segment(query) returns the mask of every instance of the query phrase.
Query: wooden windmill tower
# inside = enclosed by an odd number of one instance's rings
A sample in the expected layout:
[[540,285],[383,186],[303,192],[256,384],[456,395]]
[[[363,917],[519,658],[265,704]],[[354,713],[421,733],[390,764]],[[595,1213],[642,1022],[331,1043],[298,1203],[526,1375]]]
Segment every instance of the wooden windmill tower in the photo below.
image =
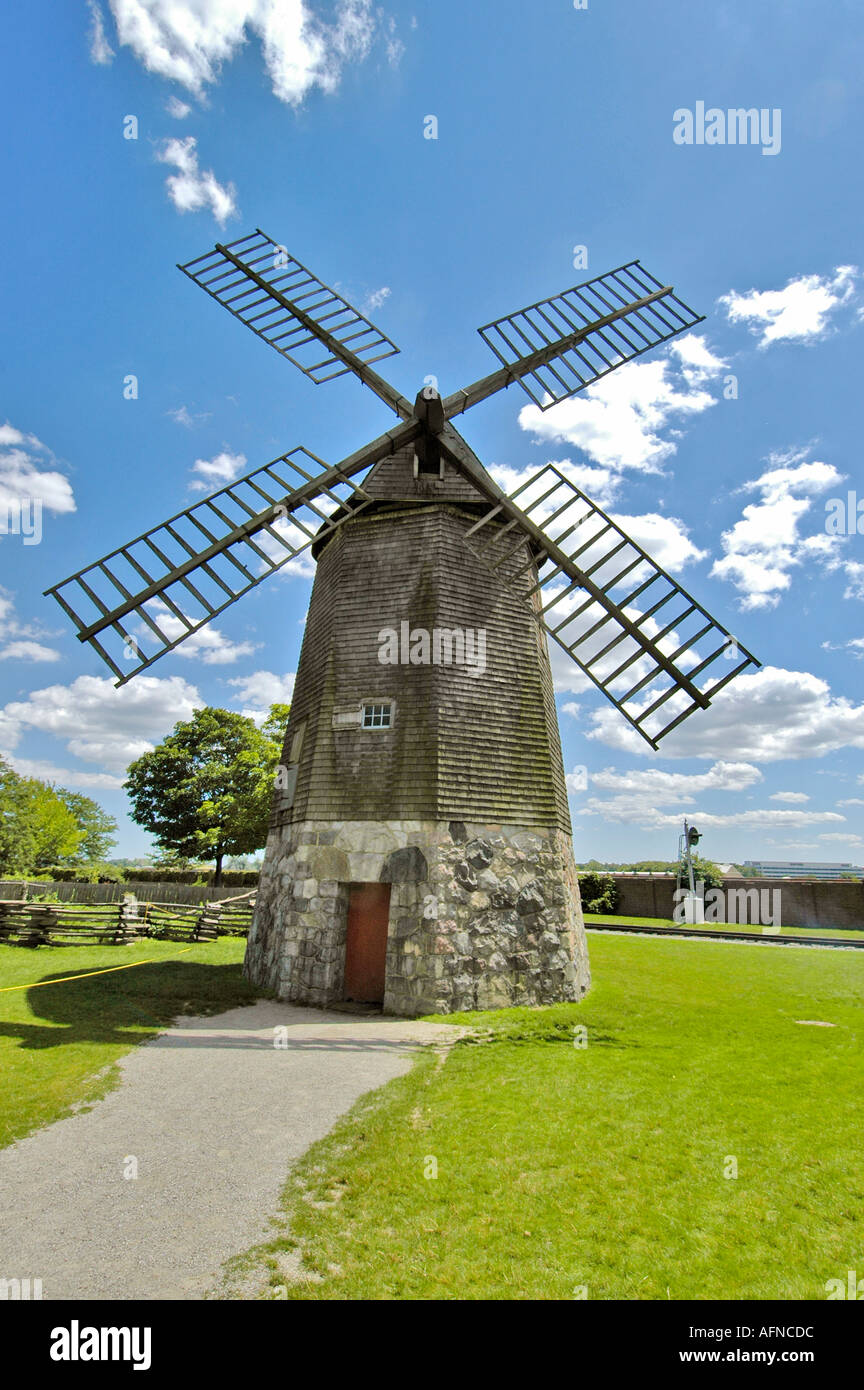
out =
[[590,980],[546,636],[556,642],[652,746],[756,660],[554,465],[547,465],[509,496],[500,490],[452,422],[470,407],[518,381],[542,411],[702,320],[636,260],[480,329],[502,364],[494,373],[444,398],[428,385],[412,403],[370,365],[398,350],[379,329],[260,230],[180,267],[210,295],[317,383],[352,371],[395,412],[400,422],[334,467],[297,448],[185,510],[50,589],[79,630],[124,684],[302,551],[312,551],[317,565],[245,969],[250,978],[290,1000],[326,1005],[344,998],[382,1002],[389,1011],[406,1014],[578,999]]

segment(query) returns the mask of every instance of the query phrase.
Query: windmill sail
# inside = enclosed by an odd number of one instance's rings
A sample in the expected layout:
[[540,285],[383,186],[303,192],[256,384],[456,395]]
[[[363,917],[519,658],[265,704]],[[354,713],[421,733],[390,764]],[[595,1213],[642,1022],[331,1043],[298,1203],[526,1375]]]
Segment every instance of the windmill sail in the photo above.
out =
[[451,422],[452,418],[518,380],[543,411],[703,320],[636,260],[487,325],[479,331],[502,364],[499,369],[442,400],[426,387],[413,405],[370,365],[399,351],[378,327],[263,232],[257,231],[180,266],[187,276],[317,384],[353,372],[401,417],[401,422],[332,468],[304,449],[294,449],[186,509],[47,590],[122,684],[191,637],[233,602],[372,502],[359,479],[371,465],[415,443],[417,468],[442,454],[474,482],[491,506],[467,531],[467,541],[493,569],[528,598],[547,631],[652,746],[741,672],[760,664],[631,538],[552,464],[548,465],[508,497],[496,486]]
[[[120,685],[195,634],[232,603],[370,502],[361,485],[350,481],[345,471],[328,466],[302,446],[251,472],[124,545],[46,591],[54,596],[77,627],[79,640],[88,642],[114,673]],[[358,472],[377,456],[374,446],[351,459],[349,471]],[[384,449],[390,439],[377,442]]]
[[[534,403],[543,411],[570,397],[612,371],[704,320],[636,260],[481,327],[478,332],[509,372],[509,380],[518,380]],[[506,373],[501,373],[501,385],[507,384]]]
[[406,419],[411,413],[411,404],[373,371],[370,364],[400,352],[394,343],[364,315],[260,229],[227,245],[217,244],[214,250],[178,268],[225,308],[318,385],[352,371]]
[[[500,498],[466,533],[466,541],[485,563],[531,602],[549,634],[652,747],[697,709],[702,708],[737,674],[761,664],[630,537],[553,464],[546,465],[511,494]],[[536,565],[541,573],[535,582],[530,581]]]

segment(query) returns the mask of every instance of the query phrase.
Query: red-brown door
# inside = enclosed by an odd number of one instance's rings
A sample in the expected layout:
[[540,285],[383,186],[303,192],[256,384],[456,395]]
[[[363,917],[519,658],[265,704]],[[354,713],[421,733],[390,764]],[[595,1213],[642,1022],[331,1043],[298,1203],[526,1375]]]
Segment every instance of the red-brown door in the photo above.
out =
[[348,906],[344,998],[357,1002],[383,1002],[385,983],[385,968],[391,884],[365,883],[351,885]]

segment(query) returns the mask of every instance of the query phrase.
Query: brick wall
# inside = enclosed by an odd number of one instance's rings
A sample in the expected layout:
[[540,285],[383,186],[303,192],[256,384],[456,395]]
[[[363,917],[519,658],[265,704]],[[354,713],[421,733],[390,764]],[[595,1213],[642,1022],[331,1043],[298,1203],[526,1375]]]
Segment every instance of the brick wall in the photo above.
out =
[[[724,890],[780,890],[780,922],[785,927],[864,928],[864,882],[848,880],[814,880],[806,881],[745,878],[724,879]],[[622,899],[618,911],[619,915],[671,918],[674,904],[675,876],[645,877],[621,874],[613,875],[622,893]]]

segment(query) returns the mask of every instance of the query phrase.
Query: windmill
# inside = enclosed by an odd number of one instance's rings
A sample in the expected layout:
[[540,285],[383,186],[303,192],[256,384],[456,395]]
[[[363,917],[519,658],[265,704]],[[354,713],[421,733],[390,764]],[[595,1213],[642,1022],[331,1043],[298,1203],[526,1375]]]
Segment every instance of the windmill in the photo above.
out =
[[411,402],[372,366],[399,351],[382,331],[260,229],[180,267],[190,279],[317,384],[352,372],[394,411],[398,423],[334,466],[299,446],[223,488],[48,589],[122,685],[203,627],[272,573],[310,554],[317,564],[245,968],[250,978],[295,1001],[326,1005],[348,997],[405,1014],[579,998],[589,978],[547,637],[553,641],[652,747],[745,669],[760,664],[555,464],[547,464],[509,495],[497,485],[452,422],[473,406],[517,382],[542,412],[703,320],[636,260],[480,328],[500,364],[491,374],[444,398],[429,382]]

